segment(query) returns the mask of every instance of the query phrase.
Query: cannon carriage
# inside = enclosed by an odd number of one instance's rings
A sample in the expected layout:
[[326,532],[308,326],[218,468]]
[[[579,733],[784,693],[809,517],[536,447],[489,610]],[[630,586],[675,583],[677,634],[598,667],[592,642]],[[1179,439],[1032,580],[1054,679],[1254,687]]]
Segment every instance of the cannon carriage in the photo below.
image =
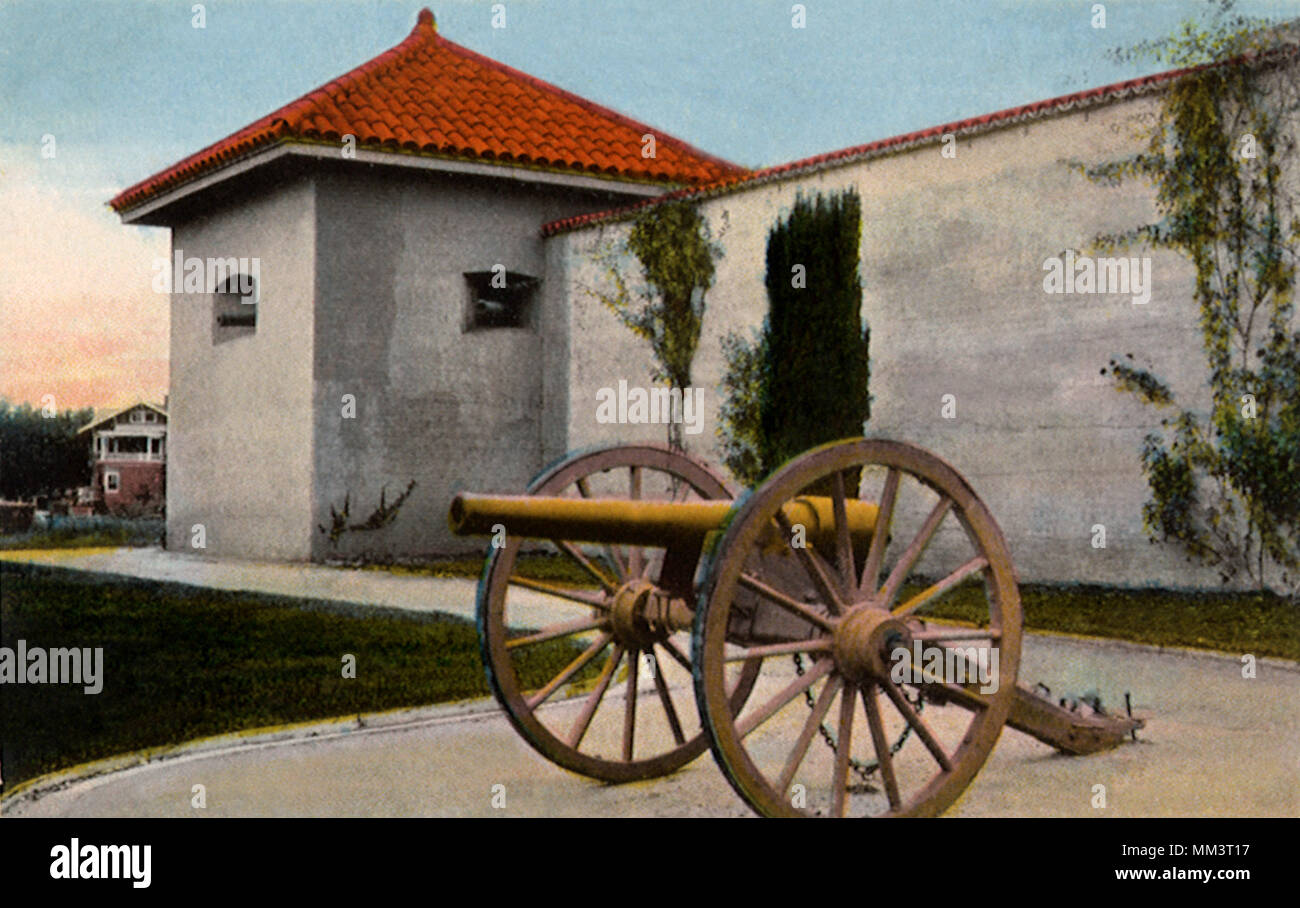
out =
[[[516,730],[541,754],[566,769],[608,782],[630,782],[672,773],[710,748],[730,784],[762,816],[937,816],[956,800],[983,765],[1006,723],[1068,753],[1082,754],[1115,746],[1142,724],[1141,720],[1067,708],[1017,684],[1022,622],[1017,579],[1006,543],[989,510],[954,468],[920,447],[885,440],[849,439],[807,451],[740,498],[717,472],[682,453],[652,444],[580,451],[541,473],[522,496],[458,494],[448,515],[454,533],[493,537],[478,590],[477,619],[481,650],[490,686]],[[523,666],[540,645],[568,641],[567,662],[541,686],[525,688]]]

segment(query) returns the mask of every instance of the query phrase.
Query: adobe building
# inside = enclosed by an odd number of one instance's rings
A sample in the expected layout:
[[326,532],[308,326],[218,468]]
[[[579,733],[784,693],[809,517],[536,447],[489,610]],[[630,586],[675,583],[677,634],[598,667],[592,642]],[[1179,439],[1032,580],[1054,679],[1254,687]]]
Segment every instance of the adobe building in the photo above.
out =
[[[405,42],[116,197],[110,202],[126,223],[170,227],[174,255],[200,262],[258,260],[258,285],[253,294],[224,292],[237,283],[223,266],[223,280],[172,295],[168,547],[187,548],[194,525],[203,525],[209,554],[306,561],[376,549],[393,554],[427,554],[446,542],[445,507],[461,487],[520,490],[544,463],[543,422],[564,397],[565,318],[538,291],[548,270],[540,225],[744,172],[666,134],[461,47],[440,35],[426,9]],[[418,484],[395,522],[381,533],[348,533],[335,550],[319,528],[348,496],[354,520],[364,520],[386,487],[389,501],[413,480]]]
[[[766,234],[799,194],[855,188],[862,198],[864,318],[871,326],[871,433],[934,449],[964,473],[997,516],[1024,580],[1217,586],[1216,576],[1186,564],[1178,550],[1149,544],[1142,529],[1141,444],[1160,419],[1099,373],[1112,356],[1133,353],[1192,397],[1205,383],[1191,267],[1175,253],[1152,253],[1141,292],[1051,294],[1044,283],[1050,260],[1085,251],[1094,236],[1151,221],[1154,195],[1132,184],[1112,188],[1087,181],[1073,165],[1130,155],[1177,71],[1154,75],[751,172],[453,44],[423,11],[411,36],[392,50],[112,200],[126,222],[167,226],[186,256],[261,256],[255,323],[224,330],[218,317],[236,310],[229,296],[173,294],[168,545],[185,545],[191,525],[204,523],[210,552],[252,558],[317,559],[363,551],[397,556],[466,549],[445,530],[446,505],[457,490],[516,492],[546,463],[587,444],[664,439],[663,426],[609,425],[596,420],[599,388],[652,383],[650,350],[586,291],[603,281],[602,251],[625,236],[634,215],[663,196],[696,200],[723,246],[692,376],[705,393],[705,432],[686,439],[692,452],[715,462],[724,334],[755,330],[766,313],[764,269]],[[362,519],[385,492],[390,502],[413,478],[418,484],[393,524],[381,532],[348,534],[336,551],[319,529],[347,496]],[[656,137],[656,158],[642,156],[646,135]],[[340,416],[348,395],[355,396],[355,419]],[[492,270],[505,273],[505,287],[490,287]]]

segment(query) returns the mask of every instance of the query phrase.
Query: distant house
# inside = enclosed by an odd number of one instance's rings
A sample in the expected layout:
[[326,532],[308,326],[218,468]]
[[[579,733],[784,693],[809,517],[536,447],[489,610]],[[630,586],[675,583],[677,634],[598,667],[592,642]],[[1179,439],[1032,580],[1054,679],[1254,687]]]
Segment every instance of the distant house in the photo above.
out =
[[75,513],[137,511],[160,512],[164,503],[167,423],[167,411],[163,406],[145,402],[139,402],[94,420],[77,433],[88,436],[93,466],[91,487],[79,491]]

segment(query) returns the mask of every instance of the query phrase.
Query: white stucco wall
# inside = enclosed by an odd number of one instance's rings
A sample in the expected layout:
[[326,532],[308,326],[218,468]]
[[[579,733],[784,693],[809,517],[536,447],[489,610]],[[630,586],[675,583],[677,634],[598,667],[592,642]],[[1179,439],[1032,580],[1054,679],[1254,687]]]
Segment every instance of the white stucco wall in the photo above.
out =
[[[1099,374],[1111,355],[1132,353],[1187,395],[1204,384],[1190,265],[1173,254],[1152,254],[1154,289],[1146,306],[1119,295],[1050,296],[1043,291],[1043,261],[1070,248],[1082,251],[1094,235],[1143,223],[1154,217],[1153,194],[1133,184],[1114,189],[1090,183],[1067,165],[1068,160],[1100,161],[1134,151],[1133,128],[1158,102],[1148,96],[1026,123],[959,140],[956,158],[943,158],[938,143],[709,199],[701,207],[716,232],[728,222],[716,284],[710,294],[693,381],[706,390],[709,407],[705,433],[687,441],[694,452],[718,461],[715,433],[723,364],[719,340],[726,332],[759,326],[768,306],[763,281],[767,233],[801,191],[831,191],[854,186],[862,197],[864,314],[871,325],[873,411],[867,434],[914,442],[937,451],[965,474],[1001,523],[1024,580],[1186,585],[1216,584],[1214,575],[1192,569],[1175,550],[1149,544],[1141,530],[1141,508],[1148,495],[1138,462],[1142,438],[1160,419]],[[663,427],[599,425],[595,420],[595,389],[621,380],[649,384],[648,349],[581,289],[601,279],[591,257],[600,244],[625,235],[625,223],[590,227],[551,238],[572,310],[568,446],[663,437]],[[956,419],[940,417],[944,394],[957,397]],[[1094,524],[1106,526],[1106,548],[1091,546]]]
[[[565,311],[545,279],[535,298],[532,327],[464,330],[468,272],[489,271],[498,263],[510,271],[544,278],[548,272],[540,225],[550,220],[617,205],[621,196],[500,179],[488,180],[357,166],[320,173],[317,209],[318,237],[314,380],[314,523],[328,525],[331,505],[339,509],[350,494],[351,522],[362,523],[375,509],[386,484],[389,502],[414,479],[418,485],[391,525],[378,532],[348,532],[336,547],[313,527],[313,557],[418,556],[435,552],[482,550],[482,540],[453,538],[446,527],[447,508],[456,491],[518,492],[544,464],[543,423],[564,411]],[[356,397],[356,419],[341,417],[344,394]]]
[[193,526],[203,525],[207,555],[296,561],[310,556],[312,466],[311,451],[315,191],[309,178],[299,178],[236,204],[213,208],[173,229],[173,248],[188,256],[258,258],[261,282],[255,334],[214,344],[211,295],[172,294],[171,306],[171,366],[167,479],[167,528],[169,549],[192,551]]

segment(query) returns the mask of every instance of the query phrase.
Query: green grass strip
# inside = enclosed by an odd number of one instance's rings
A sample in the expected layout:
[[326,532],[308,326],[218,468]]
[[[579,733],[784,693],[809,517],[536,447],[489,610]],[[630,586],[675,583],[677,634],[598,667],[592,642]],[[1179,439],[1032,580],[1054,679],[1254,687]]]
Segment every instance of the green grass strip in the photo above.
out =
[[[30,647],[103,647],[103,690],[93,696],[74,684],[5,684],[0,690],[0,737],[5,785],[83,762],[137,749],[177,744],[195,738],[267,726],[480,697],[488,694],[473,622],[444,615],[204,588],[0,561],[0,644],[13,649],[20,638]],[[526,685],[537,686],[557,673],[581,649],[568,641],[553,641],[526,649],[521,674]],[[343,654],[356,656],[356,678],[342,678]]]

